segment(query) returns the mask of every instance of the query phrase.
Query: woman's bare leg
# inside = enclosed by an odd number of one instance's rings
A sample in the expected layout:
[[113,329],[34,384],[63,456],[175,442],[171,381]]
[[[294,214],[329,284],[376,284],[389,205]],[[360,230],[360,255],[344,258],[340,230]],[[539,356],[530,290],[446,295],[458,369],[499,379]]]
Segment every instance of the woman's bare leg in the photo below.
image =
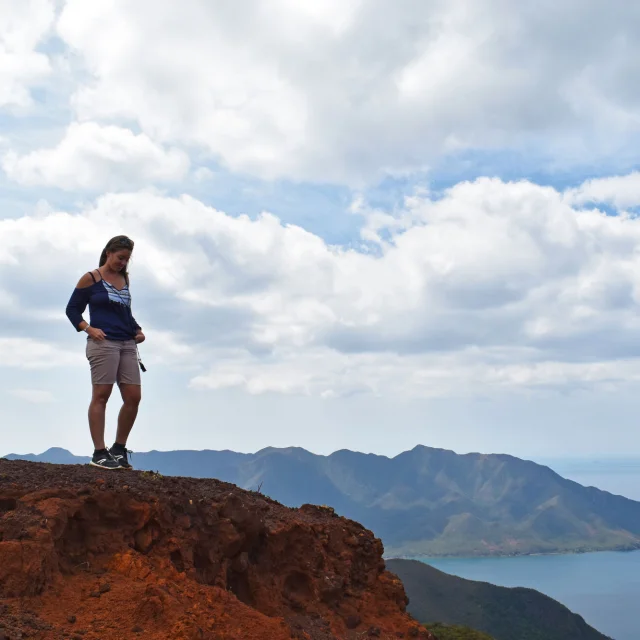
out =
[[88,415],[91,436],[96,450],[106,449],[104,437],[105,431],[105,423],[106,405],[112,391],[113,384],[94,384],[93,389],[91,402],[89,406]]
[[120,384],[120,390],[123,401],[118,417],[118,422],[116,438],[116,443],[125,446],[134,423],[137,416],[138,408],[141,398],[141,385],[133,384]]

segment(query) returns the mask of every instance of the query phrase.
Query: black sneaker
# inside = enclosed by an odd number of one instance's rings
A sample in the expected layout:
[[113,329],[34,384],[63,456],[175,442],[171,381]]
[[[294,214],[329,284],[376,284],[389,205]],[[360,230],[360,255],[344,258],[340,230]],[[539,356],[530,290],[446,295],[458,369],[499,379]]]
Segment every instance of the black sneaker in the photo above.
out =
[[111,455],[107,449],[104,449],[100,451],[95,451],[89,464],[90,465],[109,470],[116,470],[122,468],[119,462]]
[[127,469],[131,469],[133,468],[128,459],[128,454],[132,454],[133,452],[120,445],[115,444],[108,450],[112,457],[116,460],[122,468]]

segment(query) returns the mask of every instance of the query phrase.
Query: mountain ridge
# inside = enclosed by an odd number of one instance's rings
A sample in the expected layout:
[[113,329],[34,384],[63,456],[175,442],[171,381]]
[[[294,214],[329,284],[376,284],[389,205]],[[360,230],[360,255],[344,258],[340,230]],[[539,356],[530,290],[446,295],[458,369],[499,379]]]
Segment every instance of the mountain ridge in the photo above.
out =
[[[390,457],[342,449],[325,456],[312,453],[300,447],[267,447],[253,454],[211,450],[152,451],[134,454],[133,461],[137,469],[161,471],[165,475],[200,477],[217,477],[246,489],[261,487],[264,492],[286,505],[294,507],[306,502],[331,505],[338,512],[364,524],[383,539],[388,557],[463,555],[510,555],[607,550],[628,550],[640,548],[640,502],[565,479],[548,467],[507,454],[457,453],[418,445],[412,449]],[[43,454],[11,455],[7,457],[53,462],[84,463],[88,458],[74,456],[65,450],[54,447]]]

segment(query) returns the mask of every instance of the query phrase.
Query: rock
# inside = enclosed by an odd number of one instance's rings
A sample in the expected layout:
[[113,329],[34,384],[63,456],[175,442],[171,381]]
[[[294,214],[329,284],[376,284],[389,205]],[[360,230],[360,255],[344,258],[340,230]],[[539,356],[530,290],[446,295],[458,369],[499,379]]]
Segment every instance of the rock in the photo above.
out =
[[[84,636],[99,640],[143,634],[149,640],[168,637],[194,640],[218,637],[228,640],[312,638],[333,639],[336,630],[369,629],[361,637],[382,638],[418,637],[416,622],[406,612],[406,596],[402,583],[385,569],[382,544],[370,531],[327,508],[310,505],[294,510],[262,496],[216,480],[157,476],[151,480],[136,472],[96,478],[95,471],[80,465],[55,465],[0,459],[0,505],[6,506],[0,518],[0,600],[27,598],[42,619],[21,610],[0,612],[5,637],[62,637],[63,629],[42,636],[62,611],[82,611],[82,620],[92,620],[91,632]],[[89,593],[85,590],[92,575],[97,580]],[[76,617],[64,614],[69,624],[76,624]],[[115,588],[118,593],[100,598]]]
[[351,630],[356,628],[360,625],[361,621],[361,620],[360,616],[354,615],[350,615],[346,620],[346,624],[347,628]]
[[325,575],[319,587],[319,592],[321,599],[324,603],[331,604],[339,600],[343,594],[343,589],[346,581],[340,576],[332,573]]
[[238,573],[244,573],[248,570],[249,564],[249,558],[247,552],[243,552],[236,556],[233,560],[231,566],[233,570]]

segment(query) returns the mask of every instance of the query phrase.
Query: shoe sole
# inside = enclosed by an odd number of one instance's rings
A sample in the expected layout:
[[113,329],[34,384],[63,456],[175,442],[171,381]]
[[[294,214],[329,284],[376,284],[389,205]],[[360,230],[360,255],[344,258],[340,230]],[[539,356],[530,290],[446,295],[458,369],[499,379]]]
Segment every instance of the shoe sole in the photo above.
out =
[[125,470],[132,470],[133,468],[133,466],[129,464],[130,465],[124,465],[126,464],[119,463],[121,468]]
[[133,470],[133,466],[129,464],[129,465],[122,464],[120,461],[120,468],[121,468],[125,470]]
[[104,470],[122,470],[123,468],[122,466],[114,467],[108,467],[95,463],[91,460],[88,464],[89,466],[93,466]]

